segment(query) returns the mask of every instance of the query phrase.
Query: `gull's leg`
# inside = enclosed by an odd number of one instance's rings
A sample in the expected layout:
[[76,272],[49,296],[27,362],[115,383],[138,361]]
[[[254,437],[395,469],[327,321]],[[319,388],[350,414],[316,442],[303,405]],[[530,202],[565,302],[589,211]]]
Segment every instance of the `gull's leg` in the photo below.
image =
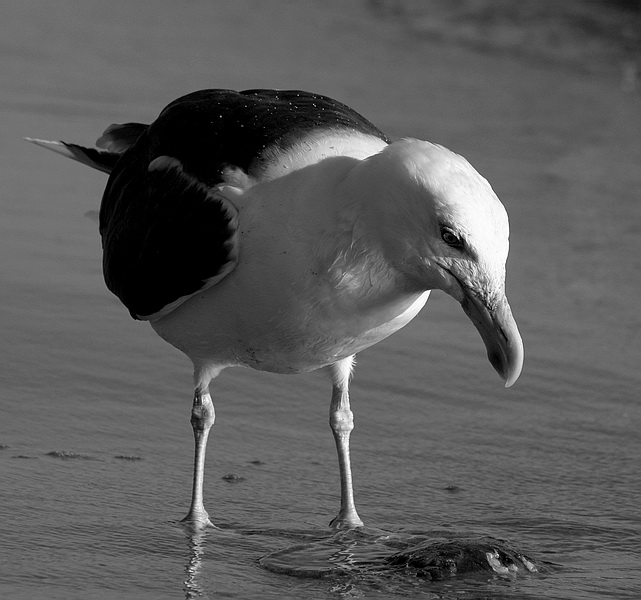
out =
[[349,529],[364,525],[357,513],[354,502],[349,447],[350,434],[353,428],[353,414],[350,408],[349,395],[349,379],[351,374],[354,357],[350,356],[330,366],[333,383],[332,398],[330,406],[330,424],[334,436],[338,454],[341,488],[341,504],[339,514],[329,523],[332,528]]
[[[190,509],[183,521],[191,524],[197,528],[203,528],[207,526],[213,526],[203,503],[203,489],[206,449],[209,432],[215,420],[215,412],[213,403],[209,392],[208,385],[196,385],[191,415],[191,423],[194,433],[195,447],[194,470],[192,496]],[[217,371],[213,376],[218,375]]]

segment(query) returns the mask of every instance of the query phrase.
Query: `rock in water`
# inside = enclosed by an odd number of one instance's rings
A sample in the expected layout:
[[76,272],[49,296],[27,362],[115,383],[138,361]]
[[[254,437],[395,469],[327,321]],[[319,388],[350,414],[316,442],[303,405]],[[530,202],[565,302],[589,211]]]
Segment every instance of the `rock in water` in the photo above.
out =
[[537,568],[532,560],[510,547],[504,542],[490,538],[468,539],[424,542],[394,554],[386,559],[387,563],[393,566],[415,568],[417,576],[438,580],[457,574],[480,572],[492,572],[505,576],[513,576],[520,572],[537,572]]

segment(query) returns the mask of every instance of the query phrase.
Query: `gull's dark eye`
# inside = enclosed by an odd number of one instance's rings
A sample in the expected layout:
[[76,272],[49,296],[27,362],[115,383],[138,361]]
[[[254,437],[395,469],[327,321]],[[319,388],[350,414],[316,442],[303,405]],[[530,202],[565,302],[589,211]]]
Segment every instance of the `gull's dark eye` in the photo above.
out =
[[463,243],[460,237],[457,236],[450,228],[446,227],[441,227],[441,237],[444,242],[448,245],[452,247],[459,248],[463,248]]

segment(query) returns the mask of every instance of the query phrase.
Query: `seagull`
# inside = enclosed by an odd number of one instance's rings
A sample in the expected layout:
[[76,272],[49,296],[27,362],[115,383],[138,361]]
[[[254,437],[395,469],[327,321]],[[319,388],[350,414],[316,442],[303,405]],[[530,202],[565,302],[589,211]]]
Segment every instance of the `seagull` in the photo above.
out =
[[239,91],[212,89],[193,92],[170,103],[152,124],[129,123],[109,126],[93,148],[62,142],[27,139],[109,174],[99,213],[105,282],[135,319],[148,321],[159,336],[191,358],[194,368],[194,393],[191,416],[195,445],[192,503],[184,521],[198,530],[213,525],[203,503],[206,443],[216,417],[209,384],[227,367],[237,366],[290,375],[325,368],[331,377],[330,424],[337,448],[341,485],[340,510],[329,526],[346,530],[364,525],[355,508],[349,447],[354,421],[348,396],[355,354],[385,339],[411,321],[425,305],[431,290],[440,289],[458,301],[481,335],[490,362],[509,388],[520,376],[524,347],[505,294],[505,267],[509,244],[508,214],[488,183],[464,158],[439,145],[415,139],[393,141],[357,112],[330,97],[301,91],[258,89]]

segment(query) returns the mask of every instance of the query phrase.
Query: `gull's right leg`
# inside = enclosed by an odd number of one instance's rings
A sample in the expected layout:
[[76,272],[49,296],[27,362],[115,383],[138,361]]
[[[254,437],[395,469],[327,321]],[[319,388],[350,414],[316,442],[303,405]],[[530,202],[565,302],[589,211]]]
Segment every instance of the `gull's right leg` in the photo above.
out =
[[333,381],[333,388],[330,409],[330,424],[334,436],[337,449],[339,463],[341,490],[341,504],[339,514],[330,522],[330,526],[339,529],[350,529],[364,525],[356,511],[354,500],[350,459],[349,444],[350,435],[353,428],[353,414],[350,408],[349,395],[349,379],[351,375],[354,357],[352,356],[335,363],[329,367]]

